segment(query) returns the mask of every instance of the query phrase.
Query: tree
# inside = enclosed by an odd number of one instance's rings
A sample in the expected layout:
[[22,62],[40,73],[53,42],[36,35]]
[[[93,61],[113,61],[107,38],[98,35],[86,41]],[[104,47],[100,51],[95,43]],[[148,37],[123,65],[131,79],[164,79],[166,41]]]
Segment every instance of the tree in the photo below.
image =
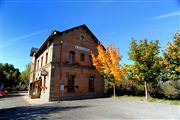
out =
[[107,45],[106,50],[105,50],[101,44],[98,44],[97,48],[98,52],[98,54],[96,57],[93,53],[92,56],[92,58],[93,64],[103,77],[108,80],[113,84],[113,92],[115,97],[115,82],[122,79],[124,75],[126,72],[126,71],[125,67],[121,67],[119,64],[120,60],[121,60],[122,56],[120,56],[119,49],[114,46],[110,45]]
[[161,67],[160,60],[161,62],[161,57],[158,56],[159,52],[159,41],[157,40],[153,42],[153,41],[148,42],[146,39],[144,41],[140,40],[137,44],[136,40],[133,39],[130,46],[130,50],[128,54],[129,54],[129,59],[134,61],[134,65],[132,65],[128,67],[128,76],[131,80],[132,79],[139,81],[137,82],[144,83],[145,87],[145,95],[147,100],[148,95],[148,91],[147,84],[151,83],[156,84],[161,78]]
[[0,63],[0,83],[4,84],[5,87],[12,87],[17,85],[18,83],[19,78],[20,74],[19,69],[13,68],[15,67],[11,64],[6,63],[4,64]]
[[175,34],[173,43],[168,43],[167,49],[165,51],[163,55],[164,58],[163,63],[164,67],[164,71],[165,79],[168,80],[176,80],[180,79],[180,32],[179,32]]
[[26,69],[21,73],[20,80],[20,84],[24,84],[24,85],[28,86],[30,77],[31,65],[30,63],[26,65]]

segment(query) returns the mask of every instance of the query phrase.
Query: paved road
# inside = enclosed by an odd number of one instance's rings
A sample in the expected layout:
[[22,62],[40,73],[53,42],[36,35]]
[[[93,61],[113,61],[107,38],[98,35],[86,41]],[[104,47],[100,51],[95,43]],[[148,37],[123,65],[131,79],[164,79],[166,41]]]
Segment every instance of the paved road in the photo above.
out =
[[22,97],[27,95],[27,93],[12,93],[14,94],[9,94],[5,96],[1,97],[0,98],[0,109],[11,108],[15,107],[24,106],[31,105],[23,99],[24,98]]
[[[8,99],[3,98],[1,101],[4,107],[0,112],[0,119],[6,119],[4,120],[13,119],[11,120],[17,119],[19,120],[24,119],[28,120],[29,119],[33,120],[42,119],[64,119],[99,119],[180,119],[180,106],[171,105],[160,103],[149,102],[137,100],[121,99],[116,99],[106,98],[96,99],[80,100],[68,101],[64,101],[60,103],[56,102],[47,104],[39,105],[31,105],[26,102],[22,99],[22,96],[16,96],[10,97],[9,95]],[[6,102],[3,100],[6,100],[10,102]],[[7,103],[11,103],[12,104],[7,104]]]

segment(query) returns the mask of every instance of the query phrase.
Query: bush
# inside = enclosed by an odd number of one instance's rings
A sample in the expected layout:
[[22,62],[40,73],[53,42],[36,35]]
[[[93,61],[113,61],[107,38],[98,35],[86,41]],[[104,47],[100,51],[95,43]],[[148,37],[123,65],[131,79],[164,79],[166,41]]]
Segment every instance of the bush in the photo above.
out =
[[116,94],[119,95],[129,95],[136,96],[140,96],[144,95],[144,86],[135,82],[136,81],[130,80],[122,80],[116,83]]
[[[170,81],[172,80],[163,83],[157,84],[155,84],[150,83],[146,86],[148,86],[148,92],[151,97],[158,98],[175,99],[179,100],[180,98],[180,80],[176,81]],[[123,95],[138,96],[143,96],[145,95],[144,88],[144,84],[140,84],[132,80],[123,80],[116,82],[116,95],[119,96]],[[112,83],[108,82],[110,81],[105,81],[105,96],[112,96],[113,94]]]
[[108,80],[104,80],[104,92],[106,97],[108,97],[112,96],[113,92],[113,87],[112,82],[111,82]]
[[178,81],[169,81],[165,82],[160,85],[160,92],[165,98],[172,99],[180,99],[180,80],[176,80]]
[[160,92],[160,85],[158,84],[149,83],[148,86],[148,92],[151,97],[162,98],[163,98],[162,94],[160,94],[159,90]]

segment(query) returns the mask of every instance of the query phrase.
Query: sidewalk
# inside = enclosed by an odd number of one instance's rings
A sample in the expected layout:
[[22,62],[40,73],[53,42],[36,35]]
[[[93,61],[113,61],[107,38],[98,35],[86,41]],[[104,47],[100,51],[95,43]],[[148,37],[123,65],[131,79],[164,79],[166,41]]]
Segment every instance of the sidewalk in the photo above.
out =
[[40,99],[36,98],[38,99],[32,99],[27,95],[22,97],[24,98],[23,99],[29,103],[29,104],[34,105],[39,105],[46,104],[55,103],[53,102],[49,102],[45,100]]
[[29,104],[34,105],[46,104],[49,103],[49,102],[38,99],[32,99],[27,95],[22,97],[24,98],[23,99],[29,103]]

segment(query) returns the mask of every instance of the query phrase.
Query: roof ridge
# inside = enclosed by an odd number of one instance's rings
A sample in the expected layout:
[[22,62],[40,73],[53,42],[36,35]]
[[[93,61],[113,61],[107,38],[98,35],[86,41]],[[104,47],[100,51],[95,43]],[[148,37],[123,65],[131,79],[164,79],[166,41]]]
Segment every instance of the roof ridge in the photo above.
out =
[[58,33],[56,34],[61,34],[72,30],[75,29],[82,27],[88,27],[84,24],[81,25],[67,29],[62,31],[55,30],[53,31]]

